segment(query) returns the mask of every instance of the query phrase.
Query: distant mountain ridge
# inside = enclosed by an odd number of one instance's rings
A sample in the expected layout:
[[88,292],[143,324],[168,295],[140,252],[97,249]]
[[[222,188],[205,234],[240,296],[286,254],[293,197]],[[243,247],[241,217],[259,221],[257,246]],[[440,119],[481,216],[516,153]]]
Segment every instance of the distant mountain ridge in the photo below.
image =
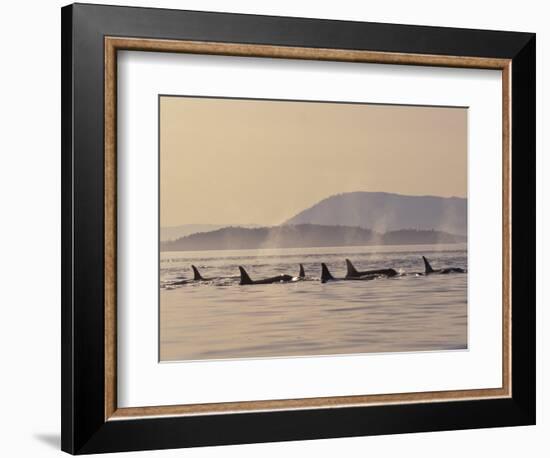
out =
[[252,224],[241,225],[219,224],[187,224],[185,225],[162,227],[160,229],[160,240],[161,242],[173,240],[195,233],[213,231],[225,227],[234,226],[250,228],[259,226]]
[[161,251],[235,250],[242,249],[287,248],[337,246],[386,245],[461,243],[466,241],[465,237],[440,231],[407,229],[382,233],[359,227],[308,224],[253,228],[227,227],[209,232],[196,233],[171,241],[161,242]]
[[380,192],[352,192],[334,195],[322,200],[308,209],[302,211],[282,224],[289,225],[312,224],[333,226],[340,225],[367,228],[380,233],[398,230],[405,228],[413,228],[419,230],[435,230],[465,236],[467,232],[467,199],[458,197],[414,196]]

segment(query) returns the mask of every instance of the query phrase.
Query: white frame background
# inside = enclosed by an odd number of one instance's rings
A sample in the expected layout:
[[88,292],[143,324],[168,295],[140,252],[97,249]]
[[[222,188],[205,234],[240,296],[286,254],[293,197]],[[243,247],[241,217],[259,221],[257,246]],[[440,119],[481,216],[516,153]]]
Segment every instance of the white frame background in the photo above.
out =
[[[338,62],[328,62],[124,51],[118,54],[118,151],[117,337],[118,407],[124,407],[340,396],[502,387],[502,84],[500,71]],[[158,363],[158,257],[158,94],[336,101],[425,105],[468,106],[468,350],[408,353],[365,354],[323,357],[276,358],[168,363]]]

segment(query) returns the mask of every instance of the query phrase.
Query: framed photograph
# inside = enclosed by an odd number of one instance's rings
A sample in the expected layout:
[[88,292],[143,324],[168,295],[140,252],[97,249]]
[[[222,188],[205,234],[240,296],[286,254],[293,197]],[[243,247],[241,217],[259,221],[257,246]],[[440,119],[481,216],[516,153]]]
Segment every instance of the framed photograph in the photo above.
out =
[[78,4],[62,8],[62,449],[77,454],[535,424],[535,34]]

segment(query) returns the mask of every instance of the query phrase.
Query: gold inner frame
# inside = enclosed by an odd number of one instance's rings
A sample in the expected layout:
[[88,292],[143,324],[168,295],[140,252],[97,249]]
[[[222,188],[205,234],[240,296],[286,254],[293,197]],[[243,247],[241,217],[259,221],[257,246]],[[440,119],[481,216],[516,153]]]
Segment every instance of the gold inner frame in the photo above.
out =
[[[483,399],[511,397],[511,153],[511,59],[395,53],[354,50],[312,48],[189,41],[110,37],[105,37],[104,104],[104,163],[105,267],[105,390],[104,403],[105,421],[132,419],[155,416],[178,416],[326,408]],[[499,388],[383,394],[254,401],[119,408],[117,404],[117,343],[116,282],[117,212],[117,123],[117,50],[185,53],[196,54],[312,60],[455,67],[502,70],[502,194],[503,214],[502,218],[503,240],[502,250],[503,260],[502,319],[502,375],[503,385]]]

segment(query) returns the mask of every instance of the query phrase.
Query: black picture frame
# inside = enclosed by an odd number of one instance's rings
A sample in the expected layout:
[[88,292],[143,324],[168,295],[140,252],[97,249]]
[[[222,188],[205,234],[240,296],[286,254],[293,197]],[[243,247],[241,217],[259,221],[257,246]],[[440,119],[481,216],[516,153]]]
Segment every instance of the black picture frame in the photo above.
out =
[[[535,424],[535,358],[535,235],[535,105],[535,34],[526,33],[278,17],[80,4],[62,7],[62,337],[62,450],[75,454],[342,437]],[[104,36],[129,37],[374,51],[449,56],[463,56],[511,59],[512,225],[512,394],[510,398],[402,404],[212,415],[161,417],[105,421],[104,226]]]

